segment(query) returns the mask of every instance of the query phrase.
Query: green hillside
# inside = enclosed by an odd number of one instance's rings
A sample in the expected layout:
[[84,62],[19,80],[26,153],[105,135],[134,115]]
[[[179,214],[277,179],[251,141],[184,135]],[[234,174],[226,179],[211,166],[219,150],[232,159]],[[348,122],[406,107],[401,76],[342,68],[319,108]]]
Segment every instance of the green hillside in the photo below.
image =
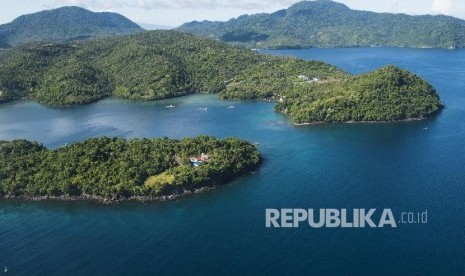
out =
[[465,47],[465,21],[460,19],[447,16],[412,16],[404,14],[375,13],[366,11],[352,10],[343,4],[327,0],[302,1],[287,9],[268,14],[244,15],[226,22],[196,21],[182,25],[177,30],[224,41],[229,43],[258,48],[283,48],[338,47],[381,46],[410,47],[460,48]]
[[291,93],[283,93],[283,100],[277,104],[277,110],[290,115],[295,123],[334,122],[365,122],[406,120],[414,118],[421,119],[431,117],[442,108],[439,98],[430,84],[408,71],[399,69],[393,66],[386,66],[375,71],[357,76],[353,76],[342,81],[323,84],[314,84],[297,88]]
[[[283,103],[276,106],[279,110],[289,114],[295,122],[313,121],[314,117],[310,115],[305,119],[300,111],[295,110],[306,108],[306,104],[327,99],[330,94],[313,92],[327,90],[344,98],[352,96],[339,86],[348,85],[355,93],[364,95],[364,101],[354,103],[358,114],[366,114],[366,116],[344,118],[359,120],[374,119],[378,121],[429,117],[441,108],[440,102],[435,90],[424,81],[410,73],[395,68],[357,77],[352,76],[333,66],[317,61],[305,61],[291,58],[262,55],[242,48],[229,46],[223,43],[172,31],[151,31],[130,35],[105,38],[72,44],[36,44],[26,45],[5,51],[0,57],[0,101],[8,101],[25,98],[32,99],[45,104],[55,106],[66,106],[89,103],[108,96],[134,100],[155,100],[197,93],[219,93],[222,98],[256,99],[273,97]],[[410,101],[400,114],[379,113],[378,105],[390,106],[397,104],[397,95]],[[378,89],[365,93],[364,81],[372,79],[377,82],[373,87],[387,87],[387,90]],[[292,113],[280,106],[292,103]],[[315,93],[310,98],[300,97],[306,93]],[[419,108],[416,103],[426,103],[425,107]],[[336,121],[328,116],[324,121]],[[388,73],[394,77],[387,78],[384,73]],[[368,101],[376,104],[365,105]]]
[[0,50],[3,49],[5,49],[10,48],[10,45],[6,43],[3,39],[3,38],[0,37]]
[[65,7],[57,9],[48,10],[20,16],[11,22],[6,24],[0,25],[0,48],[5,48],[9,45],[13,46],[29,42],[37,41],[50,42],[60,42],[90,38],[95,37],[138,32],[144,30],[136,24],[120,14],[104,12],[100,13],[95,13],[79,7]]

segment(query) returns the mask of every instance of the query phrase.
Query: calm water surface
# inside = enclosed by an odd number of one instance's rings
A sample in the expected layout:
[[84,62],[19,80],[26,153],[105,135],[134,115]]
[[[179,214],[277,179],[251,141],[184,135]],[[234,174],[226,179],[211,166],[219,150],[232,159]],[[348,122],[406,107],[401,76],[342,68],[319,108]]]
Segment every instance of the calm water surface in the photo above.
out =
[[[92,203],[0,201],[0,266],[7,265],[10,275],[162,275],[166,274],[209,275],[335,274],[340,275],[393,275],[404,274],[427,275],[463,275],[465,271],[465,168],[465,51],[361,48],[357,49],[324,49],[269,51],[265,53],[323,60],[354,73],[365,72],[387,64],[394,64],[412,71],[427,79],[437,88],[447,108],[435,119],[419,122],[391,124],[337,125],[293,127],[284,116],[273,112],[273,105],[254,101],[243,102],[223,101],[209,95],[193,96],[153,103],[139,103],[109,99],[85,106],[68,109],[53,109],[31,102],[17,102],[0,105],[0,139],[24,138],[39,141],[52,148],[91,137],[106,135],[131,138],[166,136],[176,138],[206,134],[222,137],[237,136],[258,143],[266,161],[258,172],[208,193],[190,196],[174,201],[144,205],[139,203],[105,206]],[[313,229],[306,227],[295,229],[266,229],[264,222],[265,208],[390,208],[397,214],[403,211],[428,211],[428,224],[398,225],[397,229]],[[172,110],[164,107],[170,104],[177,105]]]

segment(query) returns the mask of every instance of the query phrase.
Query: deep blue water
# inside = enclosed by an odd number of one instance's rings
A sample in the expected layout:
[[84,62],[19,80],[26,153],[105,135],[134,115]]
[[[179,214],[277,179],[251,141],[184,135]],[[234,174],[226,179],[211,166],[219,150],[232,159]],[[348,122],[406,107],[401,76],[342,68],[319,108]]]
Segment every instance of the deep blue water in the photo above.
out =
[[[18,102],[0,105],[0,139],[26,138],[39,141],[52,148],[94,136],[148,137],[165,136],[177,138],[205,134],[223,137],[236,136],[258,143],[266,161],[258,172],[208,193],[189,196],[175,201],[146,204],[134,203],[111,206],[79,202],[34,202],[0,201],[0,268],[6,264],[11,275],[162,275],[166,274],[193,275],[283,275],[287,274],[382,275],[463,275],[465,271],[465,62],[465,51],[453,51],[409,49],[359,48],[355,49],[323,49],[272,51],[266,53],[323,60],[354,73],[365,72],[386,64],[394,64],[412,71],[427,79],[436,87],[446,108],[437,118],[428,121],[392,124],[351,124],[292,127],[285,117],[273,112],[273,105],[260,102],[235,102],[218,100],[216,96],[192,96],[154,103],[138,103],[110,99],[86,106],[69,109],[53,109],[30,102]],[[294,229],[265,228],[265,208],[391,208],[396,216],[401,211],[428,211],[428,224],[399,224],[397,228],[315,229],[305,226]],[[176,105],[175,109],[165,109],[168,104]],[[198,108],[209,106],[206,113]]]

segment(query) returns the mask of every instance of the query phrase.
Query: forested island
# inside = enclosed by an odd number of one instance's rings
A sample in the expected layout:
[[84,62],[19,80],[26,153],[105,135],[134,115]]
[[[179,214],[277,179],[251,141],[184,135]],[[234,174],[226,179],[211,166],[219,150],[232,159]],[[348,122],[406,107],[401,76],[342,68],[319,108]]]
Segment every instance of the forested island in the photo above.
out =
[[0,141],[0,196],[4,198],[48,199],[90,199],[108,202],[134,199],[145,200],[174,198],[188,192],[193,192],[227,183],[234,178],[255,171],[261,163],[261,155],[254,145],[236,138],[230,138],[222,140],[207,136],[201,136],[194,138],[187,138],[180,140],[164,138],[127,140],[119,138],[110,138],[106,137],[89,139],[83,142],[68,145],[52,151],[37,143],[24,140]]
[[263,55],[246,49],[174,31],[148,31],[130,35],[102,38],[81,42],[63,44],[51,43],[28,44],[0,52],[0,102],[22,99],[32,99],[44,104],[58,107],[89,103],[109,96],[140,101],[165,99],[195,93],[218,93],[224,99],[274,99],[277,103],[276,110],[288,114],[294,123],[364,121],[392,121],[427,118],[438,112],[443,107],[433,86],[412,73],[390,66],[365,74],[354,76],[326,63],[315,61],[305,61],[292,58]]
[[247,46],[251,48],[270,49],[324,47],[375,47],[379,46],[396,47],[429,48],[465,48],[465,35],[463,31],[465,27],[465,20],[443,15],[423,15],[413,16],[405,14],[379,13],[351,9],[342,3],[326,0],[301,1],[286,9],[280,10],[270,14],[264,13],[245,15],[225,22],[197,21],[183,24],[177,30],[224,41],[231,44]]

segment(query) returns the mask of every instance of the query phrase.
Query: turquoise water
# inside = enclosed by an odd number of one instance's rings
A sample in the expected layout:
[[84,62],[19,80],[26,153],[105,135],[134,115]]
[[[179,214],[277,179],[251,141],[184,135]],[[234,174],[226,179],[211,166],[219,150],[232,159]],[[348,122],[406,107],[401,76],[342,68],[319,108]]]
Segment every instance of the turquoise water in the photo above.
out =
[[[52,148],[95,136],[148,137],[165,136],[177,138],[205,134],[223,137],[238,136],[258,143],[266,161],[258,172],[208,193],[193,195],[175,201],[146,204],[134,203],[110,206],[79,202],[38,202],[0,201],[0,266],[7,265],[10,275],[145,275],[184,274],[189,275],[236,274],[279,275],[289,274],[382,275],[414,274],[419,275],[463,275],[465,271],[465,218],[463,214],[465,193],[465,67],[465,51],[362,48],[358,49],[323,49],[272,51],[266,53],[324,60],[353,73],[365,72],[386,64],[393,64],[409,69],[430,81],[438,90],[446,108],[437,118],[428,121],[392,124],[351,124],[292,127],[284,116],[273,112],[273,105],[256,101],[242,102],[222,101],[210,95],[191,96],[155,103],[138,103],[109,99],[86,106],[69,109],[53,109],[30,102],[18,102],[0,105],[0,139],[26,138],[39,141]],[[265,208],[391,208],[396,215],[403,211],[419,212],[428,209],[428,224],[399,224],[397,228],[315,229],[304,227],[293,229],[265,228]],[[176,105],[172,110],[164,107],[170,104]],[[208,111],[198,110],[208,106]]]

